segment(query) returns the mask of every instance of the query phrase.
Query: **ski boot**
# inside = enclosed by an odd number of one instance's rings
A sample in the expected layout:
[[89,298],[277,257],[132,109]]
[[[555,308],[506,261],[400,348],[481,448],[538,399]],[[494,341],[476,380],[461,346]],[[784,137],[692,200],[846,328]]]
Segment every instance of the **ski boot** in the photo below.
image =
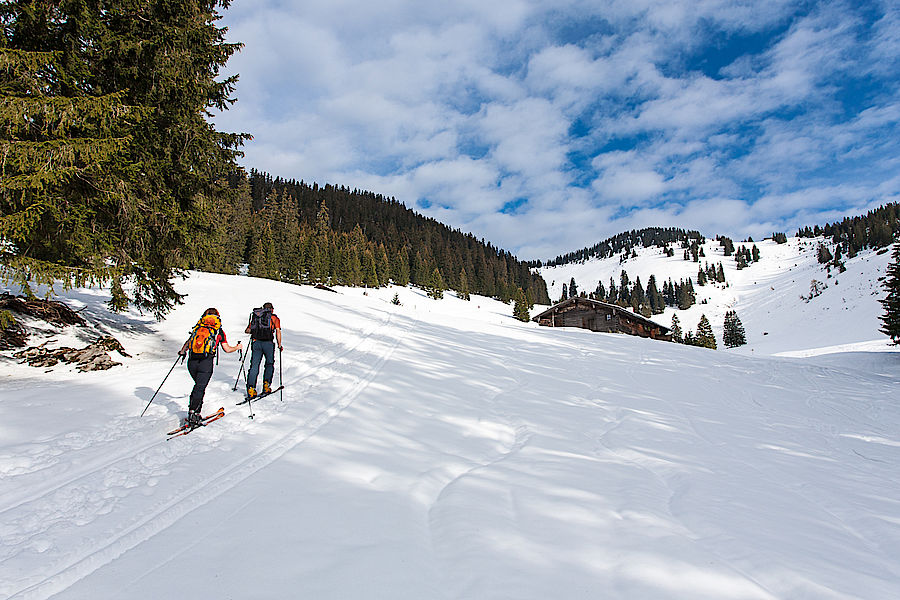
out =
[[202,422],[202,417],[200,412],[189,411],[186,424],[191,428],[195,428],[201,426]]

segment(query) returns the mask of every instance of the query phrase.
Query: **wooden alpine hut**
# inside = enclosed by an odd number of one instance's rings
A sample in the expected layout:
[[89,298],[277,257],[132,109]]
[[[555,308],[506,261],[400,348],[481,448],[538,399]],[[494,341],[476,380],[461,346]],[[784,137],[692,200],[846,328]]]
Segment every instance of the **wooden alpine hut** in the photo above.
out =
[[620,306],[582,297],[576,297],[564,300],[535,316],[532,320],[543,326],[558,327],[577,327],[597,332],[622,333],[666,341],[671,341],[670,329]]

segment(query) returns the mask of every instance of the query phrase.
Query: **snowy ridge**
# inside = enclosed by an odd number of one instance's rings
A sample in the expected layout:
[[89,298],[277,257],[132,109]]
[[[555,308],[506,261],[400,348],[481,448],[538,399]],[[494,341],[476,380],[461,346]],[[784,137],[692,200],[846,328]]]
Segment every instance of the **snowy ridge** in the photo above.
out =
[[[105,290],[76,290],[66,295],[74,307],[102,319],[97,327],[118,337],[133,356],[108,372],[78,373],[64,366],[43,371],[0,359],[0,598],[155,598],[170,596],[315,598],[900,598],[898,355],[873,338],[861,353],[859,336],[830,334],[831,349],[858,351],[821,354],[816,330],[778,330],[754,337],[744,352],[723,352],[566,328],[549,329],[511,319],[511,306],[483,298],[430,300],[418,289],[340,290],[341,294],[244,277],[194,273],[182,284],[189,301],[160,324],[134,313],[119,316],[104,313]],[[206,307],[220,309],[230,343],[238,336],[250,308],[271,300],[284,325],[284,401],[276,394],[253,404],[254,420],[234,390],[238,354],[222,354],[206,396],[205,411],[226,406],[226,418],[182,438],[165,441],[165,433],[183,416],[191,383],[184,367],[177,367],[144,418],[137,417],[170,366],[190,326]],[[759,315],[793,311],[795,318],[873,318],[849,275],[816,299],[828,301],[804,317],[789,295],[753,295],[738,280],[720,293],[734,295],[747,326]],[[815,268],[787,255],[754,275],[777,289],[800,286]],[[881,262],[883,256],[860,255],[857,267]],[[838,310],[837,289],[855,310]],[[807,358],[760,355],[795,350]],[[60,331],[55,344],[83,334]]]
[[[673,314],[677,314],[684,331],[695,330],[702,314],[709,318],[721,350],[724,315],[730,309],[735,309],[747,333],[748,346],[730,351],[738,353],[758,353],[797,356],[858,349],[886,349],[890,340],[879,331],[881,324],[877,317],[884,312],[879,301],[885,294],[880,282],[890,258],[890,252],[864,251],[845,261],[847,269],[843,274],[832,268],[829,273],[817,260],[816,251],[823,238],[794,238],[781,245],[770,239],[754,242],[735,242],[735,247],[757,245],[761,260],[739,271],[732,256],[726,256],[718,241],[709,240],[702,246],[705,254],[698,263],[684,260],[682,248],[674,244],[675,256],[667,258],[659,247],[636,248],[637,257],[621,262],[618,256],[541,269],[551,299],[557,300],[573,276],[580,292],[592,292],[600,281],[608,289],[611,277],[618,287],[622,269],[627,272],[632,284],[638,276],[645,288],[651,275],[655,275],[658,288],[667,280],[693,279],[697,304],[686,310],[668,309],[650,319],[670,328]],[[698,267],[722,262],[728,287],[712,284],[697,286]],[[811,280],[821,281],[826,286],[821,295],[808,301],[800,297],[809,297]]]

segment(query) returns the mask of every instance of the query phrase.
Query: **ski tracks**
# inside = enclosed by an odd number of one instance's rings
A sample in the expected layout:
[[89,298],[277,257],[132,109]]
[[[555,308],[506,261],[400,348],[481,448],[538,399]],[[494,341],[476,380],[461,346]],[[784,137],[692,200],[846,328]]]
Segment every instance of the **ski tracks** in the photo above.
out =
[[[248,454],[147,505],[144,496],[154,496],[153,488],[188,456],[214,450],[222,437],[248,429],[250,423],[226,418],[216,425],[180,439],[188,443],[168,442],[160,434],[159,441],[145,441],[139,448],[92,460],[67,477],[30,488],[0,508],[4,520],[0,530],[4,543],[0,550],[0,597],[43,600],[61,591],[150,538],[166,530],[191,511],[206,504],[310,438],[349,407],[358,395],[374,380],[415,323],[412,319],[399,326],[393,325],[394,312],[387,312],[385,318],[348,346],[286,380],[288,384],[288,400],[318,389],[325,403],[304,419],[302,412],[309,412],[312,403],[267,403],[279,409],[257,419],[256,423],[271,425],[266,433],[278,432]],[[60,528],[69,530],[109,515],[125,513],[132,518],[118,521],[110,518],[105,538],[85,540],[71,534],[72,543],[55,539]],[[95,489],[106,490],[97,497]]]
[[[507,505],[509,515],[515,515],[515,497],[502,478],[492,480],[489,472],[516,455],[527,445],[532,435],[531,429],[522,421],[502,411],[501,405],[504,398],[509,398],[514,404],[523,385],[513,375],[508,367],[504,366],[514,384],[497,392],[484,402],[484,406],[491,407],[490,413],[494,417],[495,435],[498,439],[496,425],[511,433],[503,443],[503,447],[494,456],[467,459],[466,464],[444,465],[443,470],[447,472],[447,480],[434,495],[427,511],[428,531],[431,547],[437,561],[444,566],[441,571],[446,589],[455,591],[449,597],[466,597],[472,571],[464,567],[468,562],[477,559],[469,555],[469,550],[477,548],[480,532],[473,505],[495,508],[497,502]],[[480,504],[476,497],[487,493],[492,494],[490,501]],[[480,485],[489,482],[497,485]]]

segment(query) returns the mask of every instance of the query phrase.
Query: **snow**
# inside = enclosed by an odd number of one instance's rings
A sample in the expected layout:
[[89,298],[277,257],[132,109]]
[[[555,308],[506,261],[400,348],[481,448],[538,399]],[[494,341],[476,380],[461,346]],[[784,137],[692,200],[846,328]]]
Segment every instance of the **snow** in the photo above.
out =
[[[521,323],[511,318],[512,307],[486,298],[432,300],[413,288],[323,290],[251,278],[194,273],[178,286],[188,299],[161,324],[133,312],[113,316],[104,310],[105,289],[78,289],[62,296],[97,324],[94,332],[66,330],[49,344],[83,345],[100,333],[112,333],[132,356],[107,372],[80,373],[65,365],[43,370],[21,365],[4,352],[0,365],[0,598],[242,598],[541,599],[552,598],[879,599],[900,597],[899,405],[900,357],[877,332],[877,297],[866,294],[886,262],[884,255],[860,254],[818,299],[799,300],[821,268],[793,239],[786,249],[758,242],[764,261],[728,276],[729,288],[708,291],[724,302],[702,306],[719,328],[724,306],[733,301],[752,342],[745,348],[714,351],[625,336]],[[206,396],[205,412],[224,405],[227,417],[189,435],[167,441],[164,434],[184,416],[191,380],[178,363],[143,418],[138,416],[170,368],[189,329],[207,306],[219,307],[230,343],[236,343],[251,308],[272,301],[284,327],[283,392],[253,403],[254,420],[232,389],[241,364],[237,354],[222,354]],[[663,258],[648,255],[625,264],[633,280],[640,259],[652,268]]]
[[[632,285],[638,276],[645,289],[651,275],[655,275],[660,291],[664,282],[693,279],[697,303],[688,310],[669,309],[651,319],[669,328],[676,312],[683,331],[694,331],[703,313],[710,319],[720,349],[725,312],[734,309],[746,330],[748,345],[728,352],[747,354],[751,352],[769,355],[802,356],[855,349],[886,350],[890,341],[878,331],[881,326],[878,316],[884,312],[879,301],[886,294],[878,278],[883,276],[891,253],[866,250],[851,259],[845,259],[846,271],[826,270],[817,260],[817,246],[828,241],[821,238],[793,238],[780,245],[770,239],[753,242],[735,242],[736,248],[758,246],[761,260],[739,271],[732,256],[726,257],[720,243],[711,239],[702,245],[705,255],[698,263],[683,260],[683,249],[674,244],[675,256],[666,258],[659,247],[636,248],[637,257],[621,262],[618,256],[541,269],[551,299],[558,299],[573,277],[580,292],[592,292],[600,281],[608,290],[610,278],[619,286],[621,270],[626,270]],[[699,287],[696,282],[699,266],[723,264],[727,286],[710,284]],[[826,287],[820,296],[808,300],[812,280],[824,283]]]

